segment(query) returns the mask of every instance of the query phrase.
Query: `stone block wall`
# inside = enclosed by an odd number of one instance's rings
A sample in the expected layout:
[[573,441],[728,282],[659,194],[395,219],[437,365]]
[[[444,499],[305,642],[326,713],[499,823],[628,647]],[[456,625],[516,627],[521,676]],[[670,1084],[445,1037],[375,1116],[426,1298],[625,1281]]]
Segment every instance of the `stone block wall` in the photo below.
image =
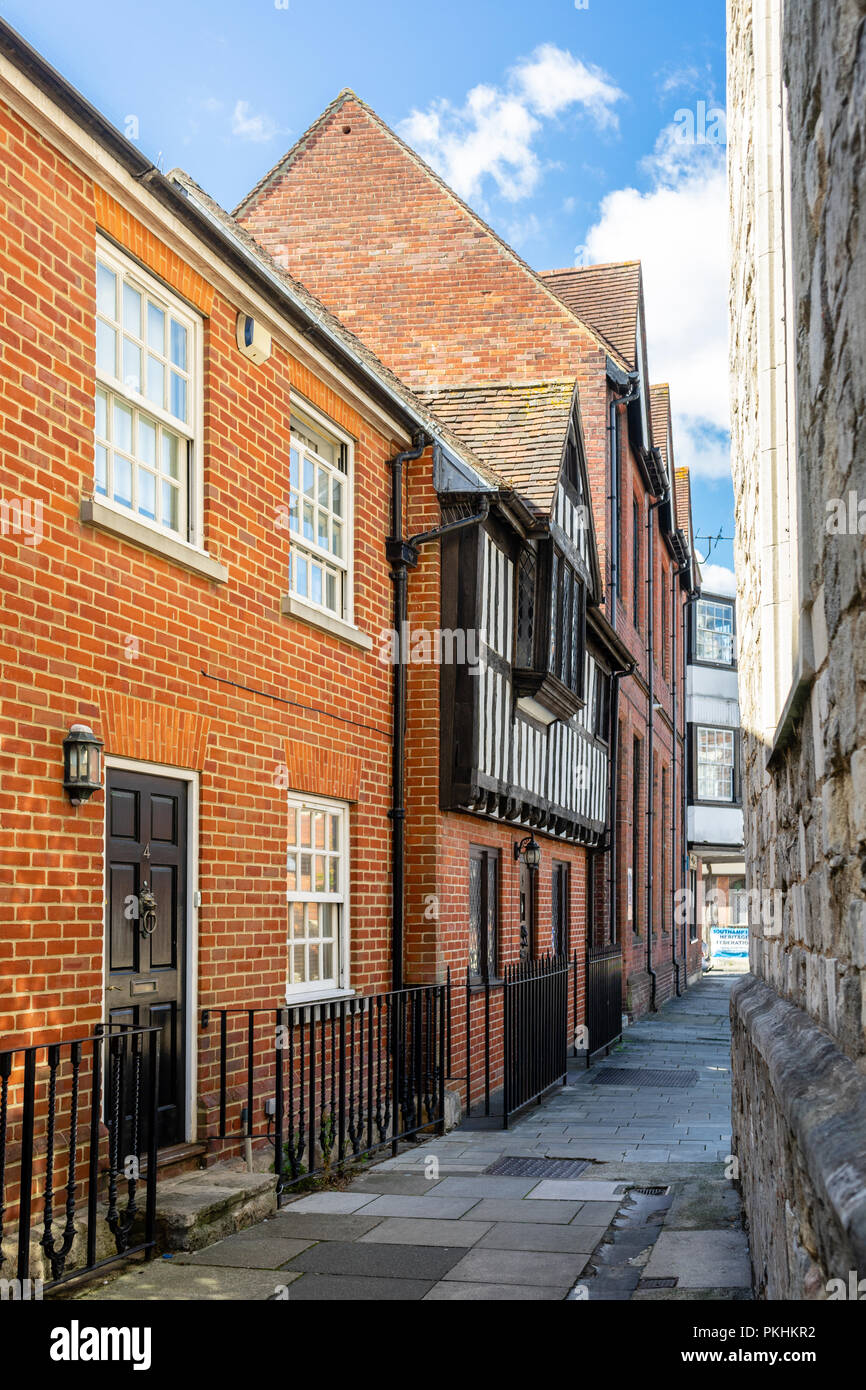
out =
[[[861,423],[866,407],[866,6],[862,0],[796,0],[729,0],[729,169],[731,196],[732,451],[736,510],[741,709],[744,729],[744,798],[747,887],[758,892],[763,909],[751,923],[751,981],[737,987],[733,1002],[734,1134],[752,1239],[757,1289],[772,1298],[826,1297],[829,1279],[847,1277],[857,1257],[866,1277],[866,1249],[852,1238],[866,1208],[866,1182],[849,1201],[828,1194],[852,1118],[860,1118],[860,1152],[866,1147],[866,774],[866,451]],[[791,1054],[792,1039],[819,1068],[805,1092],[803,1068]],[[773,139],[774,112],[782,107],[784,135]]]

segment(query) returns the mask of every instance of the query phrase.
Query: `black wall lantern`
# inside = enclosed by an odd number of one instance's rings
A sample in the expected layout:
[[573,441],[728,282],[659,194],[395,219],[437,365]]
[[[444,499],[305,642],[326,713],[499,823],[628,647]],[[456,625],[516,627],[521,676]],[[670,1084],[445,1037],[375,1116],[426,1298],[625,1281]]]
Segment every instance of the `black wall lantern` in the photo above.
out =
[[72,805],[80,805],[102,786],[102,741],[96,737],[91,729],[83,724],[73,724],[63,742],[64,760],[64,789],[69,796]]
[[525,865],[532,871],[538,870],[541,860],[541,849],[532,835],[528,835],[519,842],[514,842],[514,857],[517,861],[522,855]]

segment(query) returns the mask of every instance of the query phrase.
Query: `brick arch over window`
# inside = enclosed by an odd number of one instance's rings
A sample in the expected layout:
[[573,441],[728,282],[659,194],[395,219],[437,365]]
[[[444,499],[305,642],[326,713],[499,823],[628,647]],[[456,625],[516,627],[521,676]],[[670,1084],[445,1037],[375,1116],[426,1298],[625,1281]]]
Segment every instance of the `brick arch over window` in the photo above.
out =
[[288,790],[329,799],[355,803],[360,800],[362,761],[359,756],[353,756],[341,751],[312,746],[289,739],[286,744],[286,765],[288,773]]

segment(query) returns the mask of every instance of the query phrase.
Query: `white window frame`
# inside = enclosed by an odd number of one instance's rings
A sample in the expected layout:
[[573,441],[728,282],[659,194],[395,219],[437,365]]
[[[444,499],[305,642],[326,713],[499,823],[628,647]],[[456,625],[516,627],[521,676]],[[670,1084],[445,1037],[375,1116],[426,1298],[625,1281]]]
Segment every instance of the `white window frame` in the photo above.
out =
[[[290,559],[289,592],[292,600],[328,620],[340,622],[354,628],[354,551],[355,547],[354,516],[354,439],[305,399],[293,393],[291,403],[291,414],[307,418],[313,427],[330,436],[345,448],[346,468],[342,476],[345,481],[344,549],[343,564],[337,563],[332,553],[323,551],[317,543],[306,540],[300,532],[289,531]],[[345,577],[343,612],[336,612],[325,604],[316,603],[309,595],[300,594],[296,588],[295,557],[296,544],[306,554],[342,569]]]
[[[702,597],[697,600],[695,619],[695,659],[700,662],[706,662],[716,665],[733,666],[735,659],[734,605],[722,599],[713,597]],[[730,637],[730,655],[728,659],[724,660],[703,654],[700,650],[700,637],[702,631],[707,633],[712,637]],[[730,615],[731,628],[729,633],[701,626],[701,614],[702,606],[727,609]]]
[[[338,890],[334,893],[304,892],[298,889],[286,888],[287,912],[286,1005],[351,994],[349,961],[350,893],[350,857],[351,831],[349,803],[296,793],[288,793],[287,810],[296,812],[306,810],[338,814],[340,818],[339,873]],[[290,977],[292,957],[292,904],[310,902],[336,905],[339,912],[339,925],[334,938],[337,957],[335,974],[332,981],[305,982],[297,985],[291,983]],[[295,846],[287,844],[287,855]],[[295,869],[300,874],[300,864]]]
[[95,490],[95,463],[93,476],[94,494],[100,505],[126,520],[131,520],[163,540],[167,539],[204,555],[203,505],[204,501],[203,457],[204,380],[203,319],[156,276],[102,235],[96,235],[96,258],[106,263],[123,281],[131,283],[141,292],[157,300],[187,328],[189,346],[188,391],[188,421],[181,421],[100,368],[95,368],[95,385],[184,438],[190,440],[191,456],[186,485],[187,521],[182,531],[175,531]]
[[[721,726],[697,725],[696,730],[695,748],[696,766],[696,785],[697,801],[723,805],[734,804],[735,800],[736,749],[734,729]],[[730,768],[730,795],[725,797],[707,796],[701,791],[700,776],[702,766],[717,768]],[[701,759],[701,733],[723,734],[730,738],[731,746],[731,764]]]

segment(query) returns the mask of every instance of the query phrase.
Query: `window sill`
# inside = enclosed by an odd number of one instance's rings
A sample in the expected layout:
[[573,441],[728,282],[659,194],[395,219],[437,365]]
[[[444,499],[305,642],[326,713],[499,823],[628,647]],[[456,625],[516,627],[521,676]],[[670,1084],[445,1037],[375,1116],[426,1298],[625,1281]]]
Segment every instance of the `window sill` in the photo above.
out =
[[771,771],[778,765],[786,749],[793,741],[798,723],[802,716],[810,690],[815,678],[815,672],[810,662],[801,656],[772,741],[766,752],[766,767]]
[[96,497],[83,497],[80,502],[79,516],[82,522],[122,537],[187,569],[215,582],[225,583],[230,575],[228,569],[211,556],[181,540],[162,533],[138,520],[132,513],[127,515]]
[[369,635],[357,627],[325,612],[288,593],[281,598],[281,612],[285,615],[294,617],[336,637],[343,641],[367,651],[372,650],[373,640]]
[[325,992],[319,991],[300,991],[296,993],[287,991],[285,1008],[299,1007],[312,1007],[325,1006],[342,1000],[356,997],[356,991],[352,988],[336,988]]

